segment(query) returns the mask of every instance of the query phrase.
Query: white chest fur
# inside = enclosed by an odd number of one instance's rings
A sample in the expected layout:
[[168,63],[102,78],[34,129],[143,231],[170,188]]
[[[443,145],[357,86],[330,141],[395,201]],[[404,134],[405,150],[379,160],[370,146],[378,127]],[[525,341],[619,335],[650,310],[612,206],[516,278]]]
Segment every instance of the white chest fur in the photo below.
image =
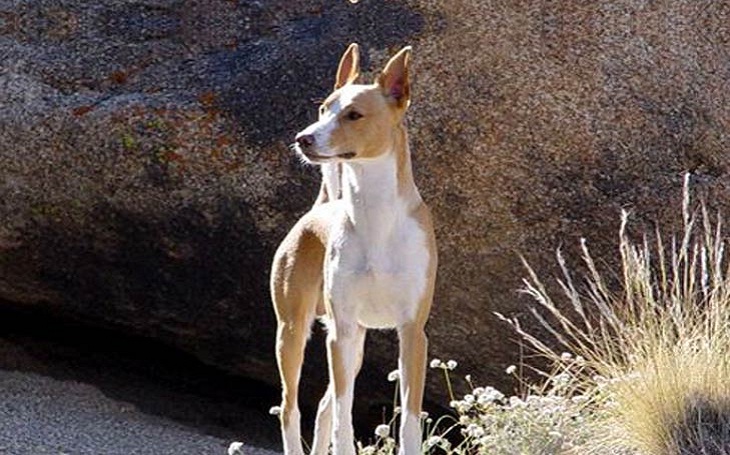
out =
[[343,230],[333,246],[328,262],[328,273],[326,279],[326,291],[335,311],[357,316],[358,322],[363,326],[377,328],[395,327],[413,319],[426,287],[429,258],[429,253],[426,247],[426,235],[415,220],[407,219],[387,237],[374,244],[366,238],[355,234],[351,226]]
[[366,167],[348,166],[343,171],[343,201],[342,219],[331,234],[325,277],[325,293],[330,301],[336,318],[338,313],[347,315],[347,319],[356,319],[363,326],[373,328],[386,328],[398,326],[414,318],[426,288],[430,257],[426,234],[417,220],[411,214],[414,201],[405,200],[398,192],[393,158],[385,158],[382,163],[368,163]]

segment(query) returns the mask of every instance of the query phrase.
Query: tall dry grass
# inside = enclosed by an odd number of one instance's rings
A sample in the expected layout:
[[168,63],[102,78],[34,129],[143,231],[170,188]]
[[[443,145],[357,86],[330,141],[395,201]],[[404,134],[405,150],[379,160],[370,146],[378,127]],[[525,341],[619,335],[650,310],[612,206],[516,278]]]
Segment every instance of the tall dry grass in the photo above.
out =
[[637,453],[649,455],[730,455],[730,269],[720,215],[711,218],[703,203],[692,210],[689,182],[687,175],[681,212],[683,232],[666,240],[657,230],[653,240],[632,241],[627,232],[629,215],[622,213],[619,240],[621,267],[619,290],[610,288],[583,241],[581,247],[586,272],[579,277],[569,270],[562,254],[558,253],[558,261],[563,273],[557,284],[563,291],[554,298],[537,273],[528,265],[529,278],[525,280],[525,292],[534,297],[539,306],[532,313],[562,347],[554,349],[555,344],[539,338],[515,321],[511,321],[521,335],[541,353],[557,363],[564,349],[583,357],[586,362],[583,379],[586,388],[594,387],[598,377],[605,386],[601,392],[610,418],[597,420],[592,443],[580,449],[579,453]]

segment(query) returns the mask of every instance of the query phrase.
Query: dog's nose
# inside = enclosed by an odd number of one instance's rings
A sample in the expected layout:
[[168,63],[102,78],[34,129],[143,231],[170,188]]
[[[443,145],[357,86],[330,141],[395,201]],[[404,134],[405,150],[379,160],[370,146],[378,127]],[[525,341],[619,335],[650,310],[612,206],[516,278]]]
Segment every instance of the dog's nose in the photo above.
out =
[[314,136],[309,134],[299,134],[295,139],[298,145],[303,149],[307,149],[311,148],[314,144]]

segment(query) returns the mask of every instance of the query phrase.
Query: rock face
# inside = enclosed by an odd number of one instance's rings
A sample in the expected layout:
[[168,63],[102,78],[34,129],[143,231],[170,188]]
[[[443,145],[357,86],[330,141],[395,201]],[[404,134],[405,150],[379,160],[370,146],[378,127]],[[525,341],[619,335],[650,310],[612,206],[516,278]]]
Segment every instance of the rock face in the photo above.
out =
[[[620,208],[631,208],[639,226],[675,222],[683,171],[693,171],[695,184],[718,209],[730,207],[730,5],[708,0],[658,3],[633,0],[568,4],[564,2],[391,1],[284,1],[169,0],[88,2],[4,0],[0,4],[0,299],[4,306],[56,313],[162,340],[234,372],[274,383],[278,381],[273,354],[274,319],[268,297],[268,267],[278,242],[315,197],[318,180],[315,170],[302,167],[286,148],[296,132],[316,117],[316,102],[330,91],[339,55],[351,40],[361,43],[365,68],[378,69],[390,53],[404,44],[414,45],[414,102],[409,119],[417,182],[435,217],[441,257],[436,300],[429,329],[431,356],[456,359],[478,382],[504,384],[503,368],[519,359],[509,330],[491,314],[522,315],[530,302],[517,293],[524,272],[518,256],[523,254],[545,277],[554,272],[553,251],[562,244],[570,254],[579,237],[586,237],[595,255],[612,264]],[[384,375],[396,366],[393,334],[375,333],[370,339],[359,386],[376,401],[391,394]],[[323,385],[321,342],[305,368],[307,401],[317,399]],[[431,374],[429,397],[443,395],[439,376]]]

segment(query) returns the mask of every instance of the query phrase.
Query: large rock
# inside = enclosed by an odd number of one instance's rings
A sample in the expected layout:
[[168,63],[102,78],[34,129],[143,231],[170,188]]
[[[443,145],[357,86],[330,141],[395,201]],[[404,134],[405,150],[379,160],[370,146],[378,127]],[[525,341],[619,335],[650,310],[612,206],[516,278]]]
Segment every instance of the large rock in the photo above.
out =
[[[158,339],[192,352],[211,364],[273,383],[278,381],[273,355],[274,319],[268,297],[268,268],[274,248],[315,196],[318,178],[315,170],[303,168],[286,148],[294,133],[316,117],[316,101],[328,93],[340,53],[351,40],[361,43],[365,67],[377,70],[391,51],[406,43],[414,45],[414,101],[409,122],[418,184],[434,212],[441,256],[434,314],[429,325],[431,356],[461,360],[460,372],[472,374],[479,382],[504,383],[503,368],[518,360],[519,350],[508,330],[491,312],[522,315],[530,301],[517,293],[524,272],[518,256],[523,255],[547,276],[554,272],[553,250],[562,244],[568,252],[585,236],[597,257],[613,263],[619,208],[632,208],[640,227],[674,220],[684,170],[694,171],[696,185],[718,206],[727,208],[730,194],[730,5],[709,0],[656,3],[637,0],[598,2],[363,1],[354,5],[344,0],[240,2],[223,0],[106,2],[4,0],[0,7],[0,298],[5,306],[60,314]],[[374,400],[391,395],[384,375],[395,366],[393,335],[378,333],[371,336],[360,386]],[[322,343],[305,368],[310,401],[322,390]],[[431,374],[429,397],[442,396],[441,378]]]
[[434,2],[423,15],[446,17],[449,25],[442,34],[426,34],[416,43],[417,89],[410,130],[420,185],[434,209],[441,256],[437,296],[431,326],[431,354],[462,360],[463,373],[477,373],[478,379],[499,382],[504,368],[518,357],[513,335],[492,316],[495,311],[522,318],[525,325],[534,324],[526,309],[531,299],[517,292],[526,273],[518,256],[523,255],[546,280],[557,273],[554,252],[560,246],[575,266],[579,261],[579,240],[583,236],[607,275],[621,273],[615,267],[620,209],[631,210],[634,232],[653,231],[657,222],[670,233],[679,231],[683,172],[693,172],[693,188],[715,208],[730,209],[730,3],[702,1],[651,2],[624,0],[596,2]]

